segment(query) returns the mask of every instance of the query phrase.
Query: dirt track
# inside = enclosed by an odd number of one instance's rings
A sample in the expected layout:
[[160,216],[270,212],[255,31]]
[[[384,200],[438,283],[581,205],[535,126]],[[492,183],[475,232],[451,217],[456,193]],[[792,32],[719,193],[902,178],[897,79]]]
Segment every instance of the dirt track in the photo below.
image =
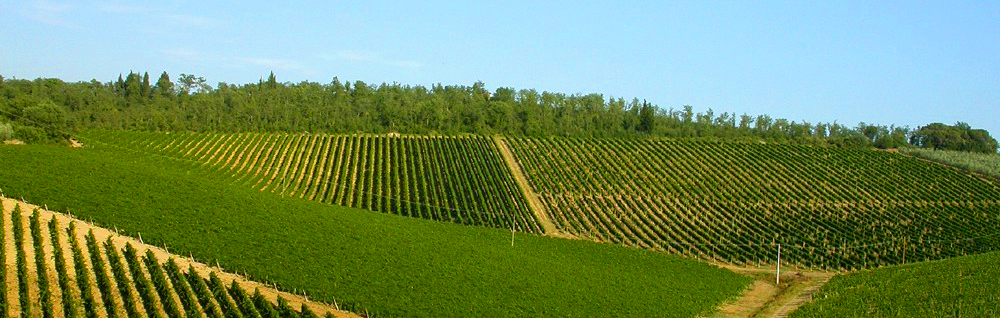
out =
[[815,292],[835,275],[836,273],[803,271],[792,269],[781,272],[780,286],[775,284],[775,268],[751,268],[739,267],[723,264],[715,264],[721,267],[735,272],[753,277],[755,280],[745,292],[738,298],[719,307],[716,313],[706,316],[715,318],[786,317],[801,305],[809,301]]
[[505,162],[512,173],[517,184],[527,200],[531,209],[535,214],[539,222],[543,227],[545,235],[556,236],[562,236],[551,220],[550,216],[546,209],[532,189],[525,176],[523,171],[508,147],[505,140],[502,137],[496,136],[493,139]]

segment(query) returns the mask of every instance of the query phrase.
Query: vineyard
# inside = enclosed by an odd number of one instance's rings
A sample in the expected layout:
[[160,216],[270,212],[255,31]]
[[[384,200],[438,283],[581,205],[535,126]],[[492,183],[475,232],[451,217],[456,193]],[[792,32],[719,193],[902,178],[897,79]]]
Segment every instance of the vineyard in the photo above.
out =
[[[250,317],[357,317],[349,313],[331,310],[331,306],[301,301],[301,297],[278,292],[255,283],[232,279],[236,275],[210,270],[207,266],[169,255],[161,249],[146,245],[66,216],[35,208],[29,212],[25,203],[3,198],[0,259],[6,264],[5,271],[0,271],[0,292],[0,317],[194,317],[203,318]],[[280,295],[292,296],[296,306]],[[246,286],[255,286],[251,293]]]
[[0,161],[18,169],[0,169],[0,192],[27,202],[47,205],[49,210],[63,211],[130,237],[142,238],[146,244],[169,247],[170,251],[271,286],[358,313],[381,317],[581,317],[593,315],[627,317],[695,317],[738,295],[750,282],[750,278],[702,262],[618,245],[548,237],[481,226],[470,226],[381,213],[274,195],[231,183],[232,178],[211,170],[199,174],[200,163],[180,164],[177,159],[107,146],[76,148],[28,145],[0,148]]
[[106,144],[125,149],[153,153],[188,162],[196,162],[200,169],[221,172],[229,176],[231,182],[286,196],[406,216],[474,225],[495,227],[540,234],[542,230],[491,139],[477,136],[444,137],[378,135],[346,135],[263,133],[224,134],[218,133],[146,133],[107,131],[93,131],[86,134],[98,146]]
[[927,260],[1000,250],[1000,185],[951,168],[887,152],[806,146],[700,141],[596,139],[543,139],[507,138],[517,160],[559,231],[580,237],[664,251],[696,258],[746,265],[773,264],[777,257],[777,245],[782,245],[781,262],[800,266],[833,269],[854,269]]
[[1000,316],[1000,251],[931,262],[888,267],[844,275],[835,277],[814,296],[814,300],[800,308],[790,316],[796,318],[819,317],[996,317]]

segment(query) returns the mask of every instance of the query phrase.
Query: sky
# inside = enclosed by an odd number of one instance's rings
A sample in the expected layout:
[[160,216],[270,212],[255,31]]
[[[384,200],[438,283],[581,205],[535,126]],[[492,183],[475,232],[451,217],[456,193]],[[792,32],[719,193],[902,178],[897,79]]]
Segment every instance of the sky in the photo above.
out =
[[176,79],[181,72],[205,77],[209,83],[252,83],[273,71],[280,82],[330,82],[335,76],[342,80],[415,85],[485,83],[488,90],[500,87],[645,99],[666,109],[692,105],[698,111],[763,114],[795,121],[892,124],[914,128],[933,122],[953,123],[962,121],[1000,137],[1000,1],[607,1],[290,1],[54,1],[0,1],[0,76],[22,78],[54,77],[69,81],[113,81],[122,73],[147,71],[154,77],[165,70]]

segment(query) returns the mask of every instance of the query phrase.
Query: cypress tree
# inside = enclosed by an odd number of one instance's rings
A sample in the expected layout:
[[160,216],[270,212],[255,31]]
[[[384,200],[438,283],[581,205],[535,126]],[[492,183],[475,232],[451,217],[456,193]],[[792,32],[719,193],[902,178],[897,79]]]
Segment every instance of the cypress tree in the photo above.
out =
[[154,88],[155,94],[161,97],[172,97],[174,94],[174,85],[171,81],[167,72],[164,71],[160,76]]
[[269,76],[267,82],[267,87],[271,89],[273,89],[277,87],[277,85],[276,78],[272,70]]
[[148,72],[144,72],[143,76],[142,77],[142,83],[140,88],[141,96],[145,98],[147,98],[151,97],[151,93],[152,93],[150,85],[149,75]]

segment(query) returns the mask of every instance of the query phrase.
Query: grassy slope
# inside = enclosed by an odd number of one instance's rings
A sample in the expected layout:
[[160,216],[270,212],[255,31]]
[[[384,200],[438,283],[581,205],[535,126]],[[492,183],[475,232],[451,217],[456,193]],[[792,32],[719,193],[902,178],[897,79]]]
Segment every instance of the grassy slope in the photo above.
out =
[[899,150],[906,154],[921,158],[954,166],[979,173],[997,178],[1000,178],[1000,155],[957,151],[938,150],[917,148],[903,148]]
[[671,256],[616,246],[517,234],[515,246],[510,245],[510,232],[400,217],[275,196],[218,183],[210,177],[199,176],[161,160],[105,150],[34,146],[0,147],[0,187],[8,196],[19,197],[104,224],[158,245],[165,244],[178,255],[191,253],[198,259],[209,262],[216,260],[228,270],[248,273],[252,278],[276,283],[284,289],[306,290],[312,297],[384,316],[428,317],[603,316],[692,316],[712,309],[721,301],[733,297],[750,282],[747,278],[700,263]]
[[814,296],[815,301],[805,305],[793,313],[792,317],[993,317],[1000,316],[1000,251],[992,253],[961,257],[946,260],[897,266],[861,272],[835,277]]

